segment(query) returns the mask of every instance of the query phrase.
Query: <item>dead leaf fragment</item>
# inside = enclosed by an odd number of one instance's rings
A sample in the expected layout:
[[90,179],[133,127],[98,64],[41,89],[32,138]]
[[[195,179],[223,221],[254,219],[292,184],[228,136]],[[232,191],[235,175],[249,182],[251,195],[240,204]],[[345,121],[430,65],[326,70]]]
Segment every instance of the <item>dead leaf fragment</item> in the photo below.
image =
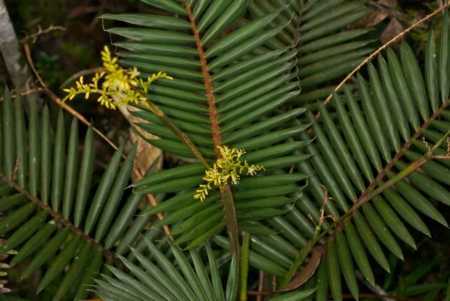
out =
[[[381,41],[383,45],[396,36],[405,29],[404,28],[403,26],[396,18],[392,18],[380,37],[380,41]],[[398,40],[397,43],[401,42],[402,38]]]
[[280,292],[291,291],[297,289],[307,282],[315,273],[321,261],[321,259],[324,253],[324,249],[320,244],[311,251],[311,255],[307,264],[302,268],[300,272],[296,274],[294,278],[290,281],[288,285],[279,291]]

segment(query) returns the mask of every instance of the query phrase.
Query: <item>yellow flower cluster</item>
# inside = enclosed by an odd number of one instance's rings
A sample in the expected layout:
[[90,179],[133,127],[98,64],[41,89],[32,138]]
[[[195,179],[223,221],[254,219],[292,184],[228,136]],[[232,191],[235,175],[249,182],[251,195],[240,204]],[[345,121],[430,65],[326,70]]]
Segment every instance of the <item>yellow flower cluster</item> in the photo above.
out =
[[199,186],[194,195],[194,198],[204,202],[209,192],[215,187],[222,187],[227,184],[230,183],[235,185],[239,183],[240,178],[242,174],[253,176],[259,171],[264,170],[263,165],[258,165],[250,164],[246,161],[240,158],[246,153],[243,149],[231,148],[224,146],[219,146],[220,158],[216,160],[212,168],[207,169],[203,178],[206,183]]
[[158,72],[148,76],[145,80],[140,77],[140,73],[136,67],[125,69],[120,66],[118,62],[118,58],[112,56],[109,49],[106,45],[101,54],[104,71],[96,73],[90,83],[84,83],[84,79],[82,75],[73,87],[63,90],[68,94],[63,100],[72,100],[78,95],[84,95],[85,99],[89,99],[91,94],[98,94],[99,96],[97,100],[100,104],[110,109],[116,109],[117,106],[129,104],[138,104],[146,100],[151,83],[159,79],[174,79],[164,72]]

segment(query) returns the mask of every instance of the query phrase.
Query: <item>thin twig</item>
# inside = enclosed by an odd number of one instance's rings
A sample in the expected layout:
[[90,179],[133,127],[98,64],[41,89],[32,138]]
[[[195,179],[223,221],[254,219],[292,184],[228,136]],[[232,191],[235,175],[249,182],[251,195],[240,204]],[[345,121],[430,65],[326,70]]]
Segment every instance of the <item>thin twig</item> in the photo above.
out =
[[265,273],[262,271],[259,272],[258,287],[258,293],[259,293],[256,298],[256,301],[263,301],[263,297],[262,292],[264,291],[265,281]]
[[40,36],[47,34],[54,31],[66,31],[66,28],[62,26],[57,26],[51,25],[45,29],[42,29],[41,26],[38,26],[38,30],[34,33],[26,36],[19,41],[23,44],[27,43],[31,41],[32,44],[34,44]]
[[[11,98],[15,98],[23,96],[25,96],[41,92],[45,91],[44,90],[44,89],[40,87],[35,87],[33,88],[27,89],[23,91],[12,92],[10,96]],[[4,99],[4,97],[0,97],[0,101],[1,103]]]
[[113,142],[82,115],[64,102],[54,93],[50,90],[40,75],[35,66],[32,58],[30,48],[27,42],[23,45],[27,61],[33,73],[42,87],[45,93],[59,106],[87,126],[93,128],[91,129],[116,151],[118,148]]

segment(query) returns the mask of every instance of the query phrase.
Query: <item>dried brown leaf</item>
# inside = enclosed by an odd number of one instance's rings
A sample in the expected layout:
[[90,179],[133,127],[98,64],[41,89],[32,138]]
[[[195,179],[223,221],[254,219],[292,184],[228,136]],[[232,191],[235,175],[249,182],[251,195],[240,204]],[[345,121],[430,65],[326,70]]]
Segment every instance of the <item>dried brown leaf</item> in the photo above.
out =
[[[155,139],[156,137],[147,132],[135,127],[135,130],[139,131],[139,134],[132,130],[130,130],[130,137],[133,144],[137,146],[137,152],[133,168],[133,182],[139,181],[146,173],[151,167],[156,167],[156,169],[160,169],[162,164],[162,151],[154,146],[148,143],[145,139]],[[131,125],[141,122],[145,122],[145,121],[131,114],[132,111],[137,109],[130,106],[120,106],[119,109],[124,116],[128,121]]]
[[320,244],[311,251],[311,255],[307,264],[302,268],[300,272],[296,274],[294,278],[290,281],[288,285],[283,288],[280,292],[291,291],[297,289],[307,282],[315,273],[321,261],[321,259],[324,253],[324,249]]
[[[403,25],[395,18],[392,18],[380,37],[380,41],[384,44],[386,43],[403,31],[404,29]],[[400,43],[402,39],[399,39],[396,43]]]

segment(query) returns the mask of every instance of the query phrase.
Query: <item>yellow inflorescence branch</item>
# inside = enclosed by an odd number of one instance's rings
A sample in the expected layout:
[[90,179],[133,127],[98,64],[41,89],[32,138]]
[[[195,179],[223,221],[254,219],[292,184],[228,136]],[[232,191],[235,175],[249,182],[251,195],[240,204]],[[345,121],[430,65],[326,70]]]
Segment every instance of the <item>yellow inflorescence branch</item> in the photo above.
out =
[[[89,99],[92,94],[99,95],[97,102],[109,109],[116,109],[119,105],[135,104],[139,104],[143,105],[160,117],[164,118],[163,114],[148,98],[148,94],[151,84],[158,79],[174,79],[165,72],[158,72],[151,75],[144,79],[140,78],[140,73],[136,67],[125,69],[120,66],[117,57],[113,57],[108,47],[106,45],[101,54],[103,65],[103,71],[96,73],[89,83],[85,83],[82,75],[73,87],[64,90],[67,94],[63,101],[72,100],[79,95],[84,95],[84,99]],[[204,202],[210,190],[230,184],[237,185],[243,174],[254,176],[259,171],[265,168],[261,165],[250,164],[241,158],[245,153],[244,149],[232,148],[225,146],[219,146],[220,156],[215,162],[213,167],[207,169],[203,178],[205,183],[200,185],[194,194],[194,198]]]
[[239,183],[240,178],[242,174],[253,176],[259,171],[264,170],[264,166],[251,164],[241,158],[245,153],[244,149],[230,148],[226,146],[219,146],[219,149],[221,157],[214,163],[213,167],[207,169],[203,178],[205,184],[199,185],[193,197],[201,201],[205,201],[209,191],[217,187],[219,188],[230,183],[235,185]]
[[135,66],[126,70],[119,65],[117,57],[113,57],[108,47],[106,45],[101,54],[104,71],[96,73],[90,83],[85,83],[83,76],[80,77],[75,86],[64,90],[67,94],[64,100],[72,100],[78,95],[84,95],[85,99],[89,99],[92,94],[100,95],[96,100],[102,105],[110,109],[115,109],[120,105],[144,103],[147,99],[150,86],[153,82],[159,79],[174,79],[165,72],[158,72],[151,75],[144,79],[140,78],[140,73]]

